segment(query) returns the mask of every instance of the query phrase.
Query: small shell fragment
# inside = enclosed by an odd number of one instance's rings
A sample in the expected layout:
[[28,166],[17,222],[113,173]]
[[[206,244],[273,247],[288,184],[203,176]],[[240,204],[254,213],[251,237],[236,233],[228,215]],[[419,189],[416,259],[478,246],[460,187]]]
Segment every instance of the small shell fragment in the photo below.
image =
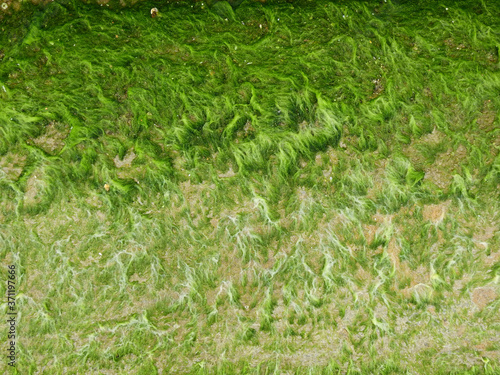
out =
[[157,17],[158,13],[159,12],[157,8],[152,8],[151,11],[151,17],[153,18]]

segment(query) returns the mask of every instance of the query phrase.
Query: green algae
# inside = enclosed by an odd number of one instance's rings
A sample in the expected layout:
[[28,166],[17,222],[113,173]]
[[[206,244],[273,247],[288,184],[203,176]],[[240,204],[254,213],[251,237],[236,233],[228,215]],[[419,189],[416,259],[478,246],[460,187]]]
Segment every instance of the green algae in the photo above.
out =
[[[0,148],[2,153],[31,137],[37,137],[51,120],[66,123],[72,127],[58,160],[65,163],[80,157],[69,149],[85,144],[100,149],[103,154],[116,152],[109,143],[147,143],[153,147],[143,149],[147,156],[157,160],[157,151],[178,150],[196,165],[223,148],[241,172],[267,168],[269,157],[276,156],[279,172],[287,176],[295,170],[300,158],[308,159],[318,151],[337,145],[345,125],[359,140],[359,149],[375,151],[380,145],[375,134],[406,141],[432,131],[431,111],[449,117],[446,104],[453,100],[463,103],[466,98],[472,108],[492,95],[492,91],[469,95],[473,81],[484,87],[495,82],[491,75],[499,66],[494,33],[487,24],[492,10],[475,7],[481,14],[473,19],[470,10],[456,6],[448,11],[435,4],[415,9],[389,2],[381,7],[352,2],[349,7],[326,3],[259,5],[244,2],[235,11],[218,2],[211,8],[199,3],[165,4],[161,17],[150,19],[147,3],[116,12],[67,1],[50,4],[34,13],[25,37],[6,48],[2,66],[2,81],[6,98],[2,130],[5,135]],[[405,15],[418,10],[427,14],[426,24],[417,26],[418,19],[405,19]],[[405,123],[395,117],[396,113],[411,113],[410,121]],[[100,142],[104,134],[113,134],[111,142]],[[427,101],[425,94],[447,95]]]
[[[365,373],[419,371],[422,357],[444,373],[454,371],[455,352],[438,352],[443,337],[436,336],[432,349],[417,348],[420,358],[394,350],[408,340],[418,343],[419,326],[394,336],[395,319],[411,314],[429,330],[437,325],[426,308],[459,310],[447,295],[462,278],[475,287],[498,277],[497,267],[474,252],[476,242],[490,250],[500,243],[497,233],[480,242],[463,226],[477,211],[497,217],[500,167],[498,144],[499,75],[497,5],[494,1],[441,3],[389,1],[385,2],[276,2],[265,4],[246,1],[233,7],[223,2],[140,3],[128,8],[94,6],[67,0],[29,9],[2,25],[0,76],[0,167],[0,191],[2,256],[21,254],[16,261],[33,274],[38,266],[44,275],[32,285],[48,289],[44,302],[21,299],[34,317],[24,333],[39,346],[22,347],[23,352],[47,357],[42,360],[22,356],[20,366],[34,372],[48,365],[54,372],[108,370],[122,373],[129,365],[149,374],[159,370],[182,373],[267,371],[276,352],[292,363],[277,363],[272,371]],[[323,358],[311,365],[309,356],[330,346],[311,338],[325,327],[338,327],[347,338],[331,364]],[[472,321],[476,330],[486,318],[492,323],[483,337],[495,348],[497,301],[481,314],[446,315],[450,321]],[[482,368],[457,363],[457,372],[494,373],[491,353],[469,348],[467,352]],[[441,222],[424,219],[423,206],[442,203],[453,199],[455,212]],[[85,342],[70,344],[68,338],[52,339],[57,333],[72,331]],[[352,363],[355,350],[366,354],[370,365]],[[395,355],[379,354],[374,343],[384,346],[388,339]],[[348,328],[341,328],[351,306],[359,309]],[[408,296],[401,292],[417,281],[424,286]],[[217,357],[221,346],[231,354],[228,365]],[[261,342],[264,354],[254,359],[248,353]],[[422,283],[419,266],[430,272],[428,285]],[[407,264],[407,280],[399,274],[398,262]],[[218,330],[226,333],[226,342],[214,342]],[[104,319],[94,306],[111,309]],[[159,7],[159,17],[150,18],[151,7]],[[122,306],[134,306],[134,313],[122,313]],[[365,226],[379,225],[371,236]],[[400,249],[399,255],[388,254],[394,246]],[[383,224],[376,223],[376,215],[384,216]],[[54,351],[60,360],[48,362]],[[35,231],[31,220],[45,230]],[[440,354],[443,364],[431,362]],[[136,308],[145,295],[149,301]]]
[[[2,75],[6,108],[3,112],[1,153],[39,135],[51,120],[69,124],[71,129],[57,160],[77,166],[79,160],[89,159],[71,149],[77,146],[98,148],[102,154],[115,155],[118,143],[122,150],[136,146],[144,152],[140,157],[149,157],[168,168],[169,152],[175,150],[196,165],[222,149],[241,172],[268,169],[268,160],[274,155],[280,174],[287,175],[296,171],[299,159],[308,159],[318,151],[337,145],[344,128],[359,139],[359,150],[373,150],[387,145],[375,135],[383,135],[387,142],[392,137],[405,142],[433,130],[430,112],[447,114],[447,104],[452,100],[463,102],[472,82],[483,88],[495,82],[491,74],[499,67],[494,31],[487,25],[492,13],[489,6],[472,8],[481,14],[472,19],[471,10],[456,6],[448,11],[433,3],[415,9],[389,2],[382,6],[354,3],[344,6],[327,3],[306,3],[263,5],[245,2],[234,10],[226,3],[217,3],[211,8],[201,3],[165,4],[158,19],[149,18],[147,2],[118,12],[68,1],[50,4],[34,13],[22,41],[13,39],[4,52]],[[490,91],[477,95],[467,94],[467,100],[472,108],[492,95]],[[415,11],[427,12],[426,24],[417,26],[418,19],[403,18]],[[398,113],[411,113],[410,121],[406,123],[394,117]],[[105,178],[97,173],[93,178],[101,183]],[[425,95],[441,95],[428,102]],[[111,134],[111,140],[102,143],[103,136]],[[159,161],[157,156],[160,148],[164,157]],[[105,163],[96,170],[107,170]]]

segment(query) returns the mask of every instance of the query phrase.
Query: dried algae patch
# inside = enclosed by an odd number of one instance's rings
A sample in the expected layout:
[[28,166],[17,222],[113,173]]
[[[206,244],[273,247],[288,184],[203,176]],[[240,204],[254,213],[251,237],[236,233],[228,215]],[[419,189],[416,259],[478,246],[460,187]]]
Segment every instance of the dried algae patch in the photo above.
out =
[[471,294],[471,299],[474,304],[481,310],[485,308],[489,304],[497,299],[498,295],[497,291],[491,287],[480,287],[473,290]]
[[440,204],[432,205],[428,205],[424,206],[422,213],[424,220],[428,220],[435,224],[441,223],[445,217],[448,208],[452,202],[448,201]]
[[494,108],[494,106],[490,100],[486,100],[480,113],[479,117],[477,119],[477,123],[480,129],[486,132],[492,131],[496,128],[494,123],[497,116],[498,110]]
[[129,151],[123,158],[124,159],[120,159],[119,155],[116,155],[114,159],[113,160],[114,163],[117,168],[130,168],[132,165],[132,163],[136,157],[136,155],[133,151]]
[[54,155],[61,151],[65,145],[64,139],[68,136],[70,130],[67,125],[51,122],[45,127],[43,135],[40,136],[32,140],[35,145],[49,154]]
[[40,169],[32,174],[27,181],[24,196],[24,202],[25,206],[29,206],[34,207],[42,202],[43,200],[44,191],[46,186],[46,182],[44,182],[44,175]]
[[18,180],[24,170],[26,163],[26,159],[27,159],[26,155],[12,153],[8,153],[0,158],[0,179],[3,174],[3,177],[9,180],[16,181]]

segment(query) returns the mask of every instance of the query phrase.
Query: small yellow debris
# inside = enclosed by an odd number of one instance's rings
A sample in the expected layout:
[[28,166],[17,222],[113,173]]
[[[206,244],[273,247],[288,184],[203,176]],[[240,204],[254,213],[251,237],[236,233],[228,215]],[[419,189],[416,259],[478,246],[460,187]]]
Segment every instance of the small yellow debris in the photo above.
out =
[[110,189],[110,185],[106,183],[105,185],[104,183],[104,189],[107,191],[111,190]]

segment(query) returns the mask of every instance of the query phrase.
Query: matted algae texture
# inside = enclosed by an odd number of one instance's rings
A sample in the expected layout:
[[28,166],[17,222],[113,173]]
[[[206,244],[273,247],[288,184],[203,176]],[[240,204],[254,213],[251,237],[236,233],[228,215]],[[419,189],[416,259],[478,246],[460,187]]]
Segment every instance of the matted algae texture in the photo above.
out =
[[[492,374],[500,372],[500,131],[498,111],[500,107],[500,3],[496,1],[343,1],[143,2],[122,7],[118,2],[95,4],[66,0],[37,5],[8,3],[0,27],[0,235],[2,313],[5,318],[0,325],[2,373],[35,374]],[[8,313],[15,311],[14,361],[6,357],[10,349]],[[15,266],[15,289],[9,288],[9,266]]]

